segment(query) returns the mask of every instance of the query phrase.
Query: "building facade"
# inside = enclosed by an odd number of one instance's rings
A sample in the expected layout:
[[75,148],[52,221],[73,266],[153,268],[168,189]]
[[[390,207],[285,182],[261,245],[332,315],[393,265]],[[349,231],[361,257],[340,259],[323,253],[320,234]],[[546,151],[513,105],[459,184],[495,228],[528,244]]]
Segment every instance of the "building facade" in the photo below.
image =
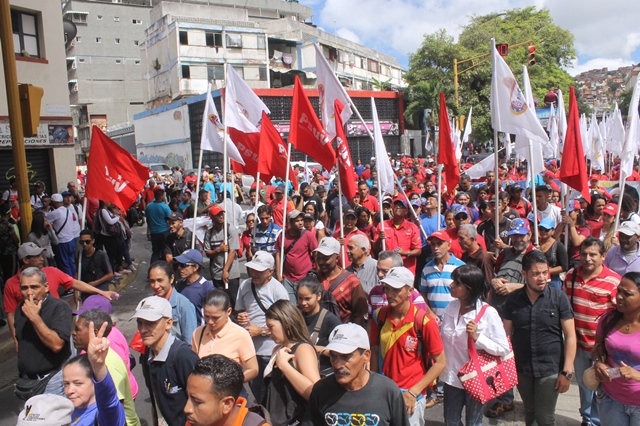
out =
[[[20,83],[27,83],[44,89],[40,113],[41,119],[37,137],[25,138],[28,177],[31,191],[36,183],[43,183],[48,193],[56,192],[66,186],[67,182],[75,179],[76,172],[74,156],[72,119],[70,114],[66,72],[65,45],[60,4],[52,1],[30,0],[11,0],[10,5],[17,74]],[[0,189],[4,191],[9,185],[8,181],[16,175],[11,150],[11,132],[5,85],[0,86]],[[4,79],[4,69],[0,67],[0,79]]]

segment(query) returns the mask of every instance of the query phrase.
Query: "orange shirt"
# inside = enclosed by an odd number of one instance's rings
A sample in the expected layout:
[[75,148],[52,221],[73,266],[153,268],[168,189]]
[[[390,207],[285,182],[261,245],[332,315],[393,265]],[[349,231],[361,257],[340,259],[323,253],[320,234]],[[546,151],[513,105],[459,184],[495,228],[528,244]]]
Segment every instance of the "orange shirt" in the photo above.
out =
[[248,331],[242,327],[228,320],[224,327],[213,337],[208,326],[201,326],[195,329],[192,336],[192,350],[201,358],[209,355],[218,354],[223,355],[241,365],[256,355],[254,344]]

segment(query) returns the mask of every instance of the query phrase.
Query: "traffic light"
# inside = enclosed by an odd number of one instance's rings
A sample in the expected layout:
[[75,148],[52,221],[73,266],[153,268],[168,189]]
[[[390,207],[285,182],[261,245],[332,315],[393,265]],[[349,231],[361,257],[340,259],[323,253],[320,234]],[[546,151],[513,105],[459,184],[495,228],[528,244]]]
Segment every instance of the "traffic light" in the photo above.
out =
[[536,49],[534,45],[530,45],[528,48],[528,52],[527,56],[528,60],[528,65],[531,66],[535,64],[536,62],[536,56],[535,51]]
[[27,84],[19,84],[19,94],[21,109],[22,121],[24,137],[32,137],[37,136],[40,122],[40,118],[41,102],[44,92],[43,88]]
[[500,56],[507,56],[508,52],[508,44],[498,44],[495,46]]

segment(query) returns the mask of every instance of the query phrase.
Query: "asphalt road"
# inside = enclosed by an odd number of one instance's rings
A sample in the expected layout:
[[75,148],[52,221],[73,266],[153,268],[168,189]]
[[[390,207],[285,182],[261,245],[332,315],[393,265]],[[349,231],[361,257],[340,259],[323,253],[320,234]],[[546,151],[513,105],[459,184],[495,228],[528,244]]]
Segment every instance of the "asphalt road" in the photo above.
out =
[[[138,271],[125,279],[121,284],[119,300],[113,302],[113,316],[119,328],[130,340],[136,330],[136,322],[128,320],[134,312],[138,302],[143,298],[152,294],[146,283],[146,272],[151,254],[150,245],[146,238],[146,227],[135,227],[133,230],[134,238],[131,249],[131,256],[139,262]],[[13,383],[17,377],[16,358],[14,348],[7,327],[3,327],[0,331],[0,402],[0,426],[15,426],[17,416],[23,407],[23,402],[15,397],[13,393]],[[560,396],[556,410],[558,426],[580,426],[580,418],[578,414],[579,400],[577,386],[575,382],[567,393]],[[138,364],[133,371],[139,385],[139,391],[136,403],[136,409],[143,425],[152,425],[151,406],[148,391],[145,386],[141,368]],[[500,419],[484,419],[483,425],[524,425],[524,410],[521,402],[517,396],[516,411],[506,414]],[[426,411],[426,425],[444,425],[442,403]],[[244,260],[241,261],[243,276],[245,278]],[[137,352],[130,350],[137,357]]]

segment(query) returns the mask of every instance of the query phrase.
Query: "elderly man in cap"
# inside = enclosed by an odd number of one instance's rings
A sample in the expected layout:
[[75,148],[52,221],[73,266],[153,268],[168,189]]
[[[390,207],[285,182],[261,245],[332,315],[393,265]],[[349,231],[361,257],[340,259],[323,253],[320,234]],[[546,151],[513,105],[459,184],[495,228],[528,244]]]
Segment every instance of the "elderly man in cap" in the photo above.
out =
[[186,419],[183,409],[187,401],[186,387],[188,378],[198,358],[189,345],[173,336],[170,332],[173,323],[171,303],[162,297],[151,296],[142,300],[138,305],[134,314],[131,319],[137,319],[137,328],[147,349],[141,357],[141,362],[146,385],[150,394],[154,424],[161,424],[162,420],[169,426],[184,426]]
[[250,278],[242,282],[238,291],[238,297],[236,307],[238,314],[238,324],[245,328],[252,337],[255,347],[259,370],[259,374],[250,383],[251,390],[255,398],[259,401],[261,396],[264,372],[275,347],[275,343],[269,336],[266,324],[266,312],[269,307],[278,300],[289,299],[289,296],[283,285],[273,278],[275,263],[272,255],[264,251],[257,251],[250,262],[246,264],[248,274]]
[[374,242],[374,247],[378,252],[382,250],[382,241],[386,240],[386,250],[395,250],[403,257],[404,265],[415,274],[416,270],[417,257],[421,255],[422,251],[422,243],[419,228],[414,224],[406,219],[408,212],[408,207],[406,201],[400,198],[393,201],[393,216],[391,219],[384,221],[384,231],[380,228],[378,239]]
[[162,259],[165,245],[165,239],[169,233],[169,226],[166,219],[172,213],[169,207],[166,203],[166,195],[164,189],[155,186],[153,201],[146,206],[145,214],[149,231],[152,248],[151,264],[158,260]]
[[[292,302],[296,304],[296,290],[298,281],[303,278],[312,267],[311,254],[317,248],[318,243],[314,235],[304,229],[304,213],[298,210],[293,210],[287,214],[289,225],[285,232],[280,232],[276,238],[275,249],[276,276],[278,281],[282,282],[289,293],[289,297]],[[284,261],[282,272],[278,268],[281,263],[281,248],[284,243]]]
[[411,300],[414,278],[413,273],[403,266],[392,268],[381,280],[389,305],[378,309],[373,314],[373,320],[369,324],[369,334],[372,355],[371,362],[371,370],[383,374],[393,380],[403,392],[404,403],[412,426],[423,426],[426,401],[425,391],[444,369],[446,361],[437,322],[428,316],[427,312],[414,305]]
[[283,223],[284,221],[284,205],[287,201],[287,212],[292,212],[295,208],[293,202],[289,200],[285,192],[285,184],[279,184],[276,188],[273,195],[274,199],[270,201],[269,206],[271,207],[273,218],[274,223],[281,227],[284,227]]
[[[212,223],[212,227],[207,230],[205,234],[204,245],[204,252],[210,260],[210,270],[212,282],[216,288],[223,289],[227,287],[233,308],[235,304],[239,285],[240,271],[236,254],[240,247],[237,227],[232,226],[225,221],[225,211],[219,205],[214,205],[209,212]],[[225,238],[225,226],[226,228],[226,241]]]
[[625,221],[618,228],[618,235],[619,245],[614,245],[607,251],[604,263],[608,268],[622,276],[629,272],[640,272],[640,226],[630,221]]
[[174,212],[165,218],[169,226],[170,233],[165,240],[164,254],[166,262],[171,262],[173,259],[181,254],[191,246],[192,235],[191,231],[183,227],[183,214],[176,212]]
[[35,380],[48,380],[44,393],[63,394],[61,367],[71,354],[70,339],[72,324],[72,312],[67,302],[49,296],[49,287],[45,273],[36,267],[29,267],[22,271],[20,278],[20,290],[23,300],[17,307],[15,311],[15,334],[18,351],[18,368],[20,377]]
[[76,268],[75,255],[76,244],[75,239],[80,229],[79,221],[80,219],[76,212],[64,205],[66,198],[69,205],[71,194],[67,192],[69,194],[64,197],[60,194],[53,194],[51,198],[52,203],[55,209],[45,215],[47,220],[51,223],[53,230],[56,234],[58,239],[58,253],[57,262],[60,269],[68,275],[73,276],[77,274]]
[[402,392],[392,380],[367,368],[372,358],[369,339],[366,330],[355,324],[349,323],[337,326],[330,334],[329,343],[325,348],[329,352],[334,374],[322,379],[315,384],[311,393],[307,410],[302,426],[332,426],[338,424],[348,424],[390,426],[410,426]]
[[203,265],[203,257],[199,250],[193,249],[189,249],[173,259],[177,263],[179,279],[176,284],[176,289],[188,299],[195,306],[198,326],[204,325],[203,307],[206,296],[208,292],[214,289],[213,284],[202,276],[201,272]]
[[329,237],[324,237],[314,251],[316,263],[318,268],[318,277],[321,281],[324,289],[332,294],[340,310],[340,318],[343,323],[353,322],[364,326],[367,313],[367,296],[357,276],[339,266],[338,262],[338,258],[341,248],[339,242],[335,238]]

